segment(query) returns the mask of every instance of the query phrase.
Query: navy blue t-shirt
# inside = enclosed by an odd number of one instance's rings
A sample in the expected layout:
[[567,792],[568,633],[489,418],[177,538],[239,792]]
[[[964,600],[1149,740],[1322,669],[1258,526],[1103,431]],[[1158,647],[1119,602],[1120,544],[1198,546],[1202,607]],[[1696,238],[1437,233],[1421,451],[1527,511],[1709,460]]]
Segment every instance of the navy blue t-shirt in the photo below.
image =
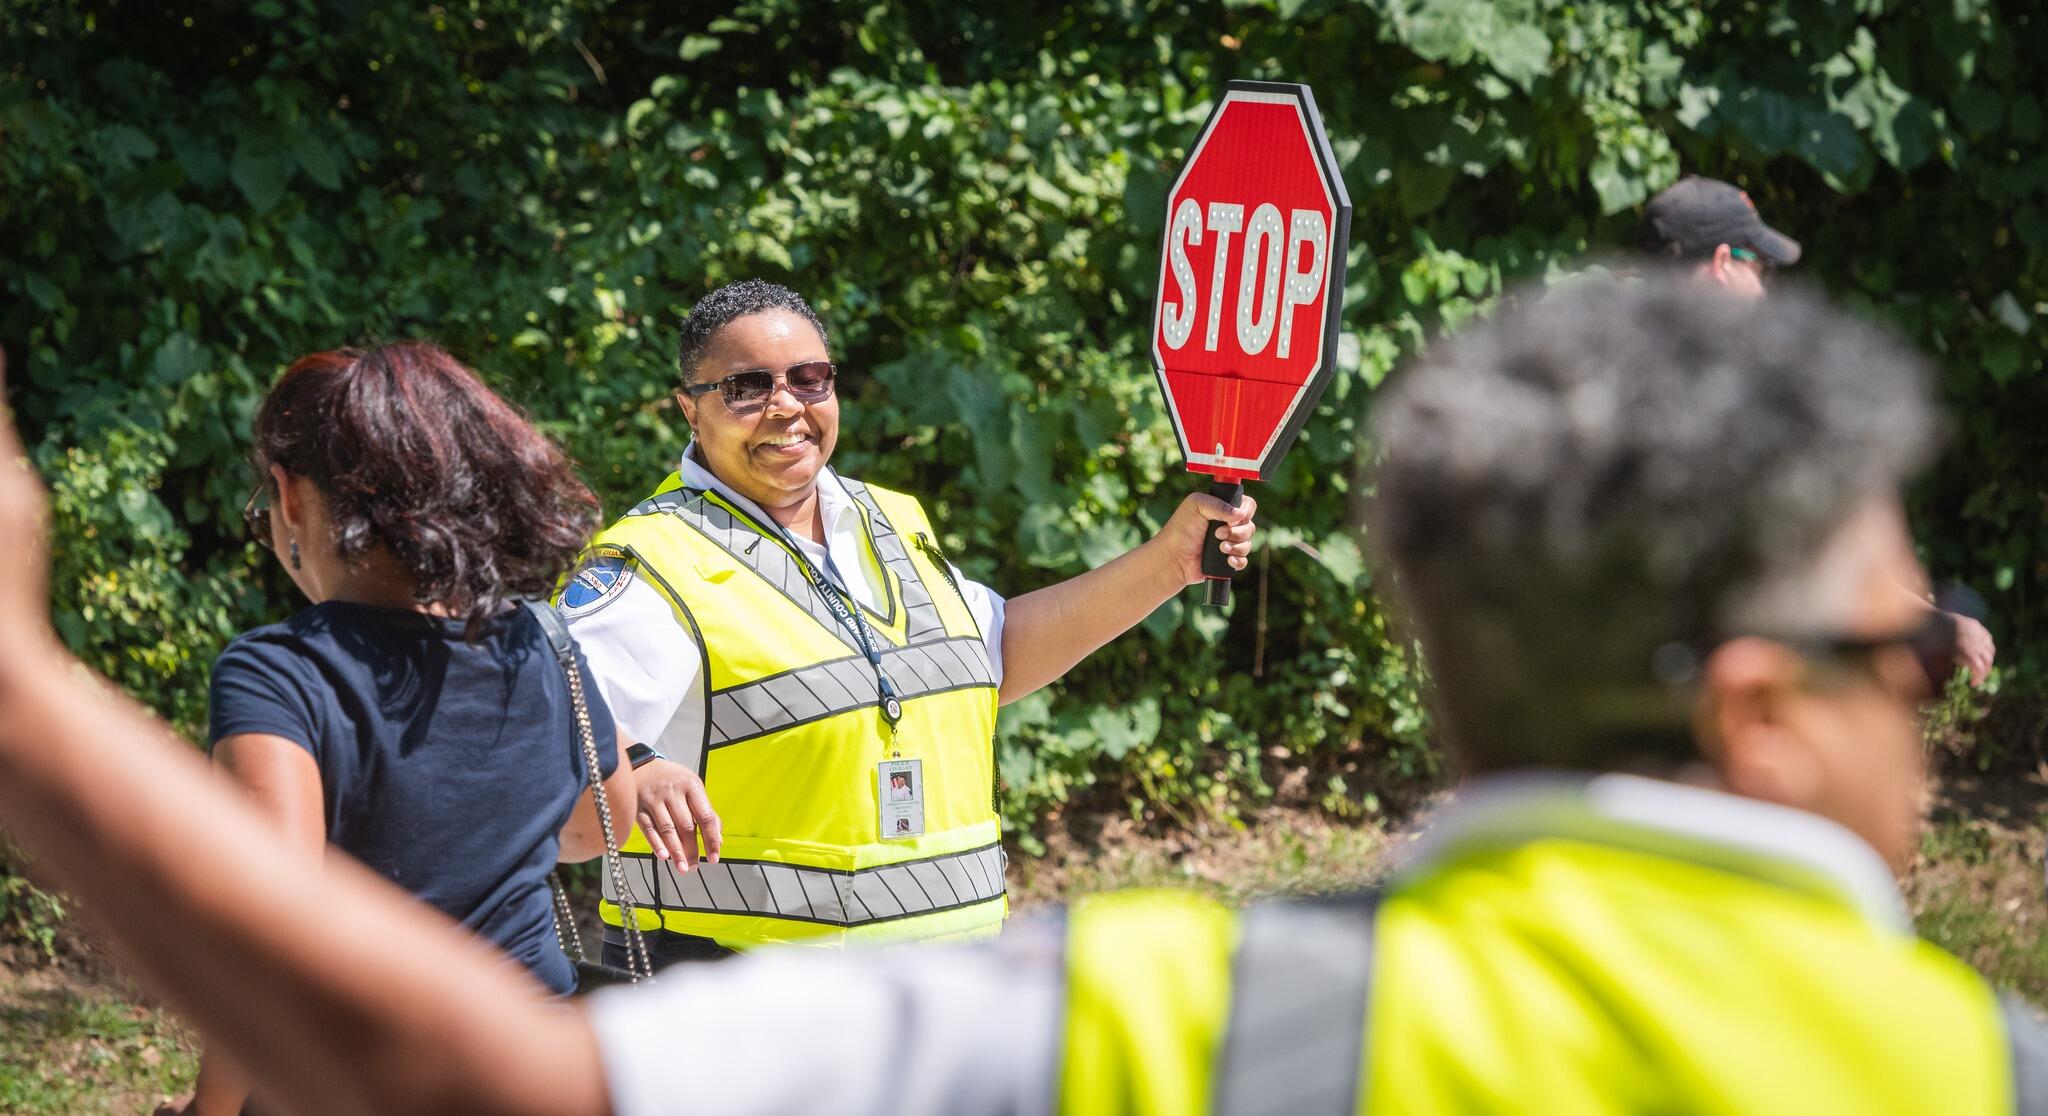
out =
[[[248,732],[278,735],[308,749],[321,769],[328,841],[502,948],[558,993],[574,989],[574,971],[555,938],[548,878],[558,856],[558,833],[588,781],[563,673],[537,621],[521,607],[494,620],[474,645],[464,641],[462,621],[342,602],[326,602],[236,638],[215,662],[210,691],[210,742]],[[617,748],[612,718],[593,685],[584,688],[603,771],[616,769]]]

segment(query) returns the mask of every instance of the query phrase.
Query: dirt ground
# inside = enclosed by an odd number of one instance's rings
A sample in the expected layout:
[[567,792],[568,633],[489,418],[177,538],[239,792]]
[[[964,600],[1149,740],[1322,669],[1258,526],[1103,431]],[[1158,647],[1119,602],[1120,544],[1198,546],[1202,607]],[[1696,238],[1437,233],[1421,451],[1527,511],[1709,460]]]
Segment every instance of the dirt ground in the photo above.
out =
[[2048,765],[2037,765],[2032,771],[1993,773],[1951,770],[1940,783],[1917,857],[1906,875],[1905,891],[1922,936],[1953,952],[1998,983],[2017,990],[2039,1004],[2048,1005],[2048,888],[2044,888],[2044,857],[2048,857]]
[[0,948],[0,1113],[147,1114],[158,1102],[187,1087],[197,1064],[198,1037],[168,1012],[157,1010],[96,948],[86,945],[72,949],[54,963],[22,946]]

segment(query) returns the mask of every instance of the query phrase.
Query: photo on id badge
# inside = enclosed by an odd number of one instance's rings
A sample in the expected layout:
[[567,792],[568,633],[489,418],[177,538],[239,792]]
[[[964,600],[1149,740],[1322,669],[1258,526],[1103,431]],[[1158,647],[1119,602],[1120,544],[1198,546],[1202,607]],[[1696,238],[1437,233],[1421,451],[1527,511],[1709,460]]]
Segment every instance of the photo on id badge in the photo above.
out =
[[894,760],[881,762],[878,766],[880,837],[885,840],[916,837],[924,833],[924,784],[921,760]]

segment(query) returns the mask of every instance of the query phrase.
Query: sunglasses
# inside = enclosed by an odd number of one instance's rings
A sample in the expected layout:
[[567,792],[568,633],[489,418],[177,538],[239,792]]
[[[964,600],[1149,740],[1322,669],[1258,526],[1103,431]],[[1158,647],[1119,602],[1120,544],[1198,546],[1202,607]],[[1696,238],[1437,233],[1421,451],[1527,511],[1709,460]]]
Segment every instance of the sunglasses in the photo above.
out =
[[[700,397],[715,390],[719,392],[728,410],[737,415],[751,414],[764,408],[775,392],[778,382],[776,374],[770,370],[757,368],[739,371],[709,383],[684,385],[681,392],[692,397]],[[804,404],[820,403],[831,396],[836,372],[833,365],[826,361],[812,361],[792,365],[783,372],[780,381],[797,401]]]
[[1953,615],[1930,608],[1919,622],[1899,632],[1876,637],[1838,636],[1811,637],[1781,641],[1809,661],[1862,675],[1883,683],[1886,675],[1879,667],[1879,655],[1897,648],[1911,652],[1921,669],[1917,692],[1896,694],[1903,699],[1916,702],[1941,691],[1954,667],[1957,626]]
[[1776,265],[1773,261],[1750,249],[1738,247],[1730,247],[1730,254],[1732,258],[1745,261],[1754,264],[1760,280],[1768,280]]
[[269,504],[269,481],[260,481],[249,496],[241,513],[245,527],[253,539],[265,548],[274,550],[271,522],[271,508]]
[[1953,615],[1930,608],[1920,620],[1900,631],[1875,636],[1757,631],[1726,635],[1700,643],[1674,643],[1659,651],[1652,668],[1667,684],[1684,685],[1697,680],[1699,666],[1717,645],[1745,636],[1778,643],[1814,665],[1849,669],[1879,677],[1878,662],[1880,655],[1895,648],[1909,651],[1924,664],[1938,661],[1953,654],[1957,628]]
[[1880,636],[1854,636],[1832,635],[1793,637],[1770,637],[1810,659],[1862,666],[1872,665],[1879,654],[1894,648],[1903,648],[1924,659],[1935,657],[1953,651],[1957,632],[1954,616],[1942,611],[1929,608],[1920,621],[1902,631]]

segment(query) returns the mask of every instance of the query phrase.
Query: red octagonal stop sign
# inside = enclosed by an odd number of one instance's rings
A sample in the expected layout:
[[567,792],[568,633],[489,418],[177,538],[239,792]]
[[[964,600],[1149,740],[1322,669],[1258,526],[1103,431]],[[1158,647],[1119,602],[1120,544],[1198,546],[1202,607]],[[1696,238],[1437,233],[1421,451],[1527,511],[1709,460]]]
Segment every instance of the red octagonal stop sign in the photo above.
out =
[[1264,478],[1278,465],[1324,388],[1335,360],[1351,208],[1310,90],[1306,85],[1233,81],[1209,117],[1168,195],[1152,346],[1154,362],[1189,469],[1229,480]]

